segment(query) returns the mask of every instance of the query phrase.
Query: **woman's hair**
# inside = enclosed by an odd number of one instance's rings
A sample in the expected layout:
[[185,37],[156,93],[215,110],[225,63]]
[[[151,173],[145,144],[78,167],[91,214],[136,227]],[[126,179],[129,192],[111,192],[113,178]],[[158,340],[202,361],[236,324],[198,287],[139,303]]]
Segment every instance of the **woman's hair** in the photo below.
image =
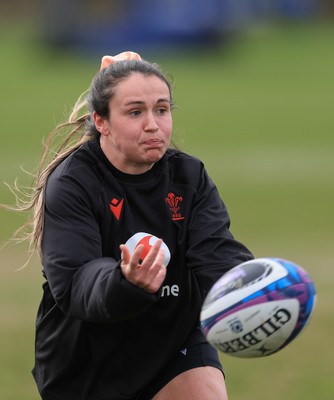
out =
[[118,61],[99,71],[93,79],[90,88],[79,97],[67,121],[58,125],[49,135],[44,144],[40,161],[38,165],[34,186],[26,191],[19,188],[16,183],[11,190],[15,196],[16,200],[15,206],[5,206],[8,210],[19,211],[32,211],[32,217],[14,233],[14,240],[21,242],[27,240],[32,254],[35,249],[41,254],[41,244],[44,224],[45,188],[47,180],[52,171],[66,158],[83,144],[99,134],[95,126],[93,118],[93,112],[107,119],[110,113],[109,104],[115,93],[117,85],[134,73],[140,73],[146,76],[155,76],[165,82],[169,90],[172,104],[172,83],[156,64],[141,60],[124,60]]

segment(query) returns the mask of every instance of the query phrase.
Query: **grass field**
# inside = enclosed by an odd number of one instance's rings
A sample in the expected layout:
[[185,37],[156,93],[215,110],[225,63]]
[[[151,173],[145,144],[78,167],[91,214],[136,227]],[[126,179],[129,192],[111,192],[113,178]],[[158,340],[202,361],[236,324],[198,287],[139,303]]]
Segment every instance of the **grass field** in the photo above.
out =
[[[333,287],[334,283],[333,254],[334,222],[333,214],[334,194],[334,94],[334,27],[325,23],[258,27],[241,36],[228,46],[216,51],[174,56],[150,56],[175,76],[175,100],[178,106],[174,116],[174,140],[185,150],[201,158],[215,181],[231,214],[233,234],[250,247],[257,257],[278,256],[297,262],[310,272],[317,286],[318,303],[310,324],[300,337],[280,353],[264,359],[245,360],[222,356],[231,400],[297,400],[334,400],[333,365],[334,353],[330,346],[334,324],[332,307],[334,303]],[[45,51],[31,41],[30,32],[20,26],[0,26],[1,95],[1,116],[2,123],[0,157],[1,181],[12,183],[17,176],[22,184],[30,184],[20,167],[32,171],[37,163],[43,138],[70,109],[79,94],[87,88],[100,60]],[[0,398],[6,400],[36,400],[38,396],[30,372],[33,362],[34,320],[41,293],[40,265],[36,256],[23,271],[16,271],[25,261],[25,247],[9,245],[1,250],[0,291]],[[1,211],[0,241],[4,242],[23,219],[11,213]],[[3,184],[0,189],[0,202],[9,202],[13,199]]]

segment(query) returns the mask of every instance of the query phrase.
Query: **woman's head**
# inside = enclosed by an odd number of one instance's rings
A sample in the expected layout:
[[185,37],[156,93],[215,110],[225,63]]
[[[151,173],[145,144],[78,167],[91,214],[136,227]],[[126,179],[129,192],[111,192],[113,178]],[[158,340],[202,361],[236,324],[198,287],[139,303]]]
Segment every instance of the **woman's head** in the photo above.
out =
[[154,163],[160,160],[170,145],[172,128],[171,103],[171,85],[164,75],[156,65],[140,60],[127,60],[116,62],[105,68],[94,78],[91,88],[87,98],[90,115],[89,119],[90,129],[88,133],[93,134],[99,133],[101,148],[109,160],[115,167],[124,172],[134,174],[143,173],[152,167]]
[[115,93],[118,84],[130,77],[133,73],[138,73],[144,76],[154,76],[156,77],[166,84],[169,92],[171,106],[172,104],[172,84],[167,77],[161,70],[157,64],[147,62],[142,60],[134,59],[130,60],[123,60],[115,62],[104,68],[94,77],[86,99],[87,99],[88,108],[90,115],[87,119],[87,134],[90,135],[98,134],[99,132],[96,128],[93,118],[93,113],[95,112],[103,118],[108,118],[110,113],[109,104]]

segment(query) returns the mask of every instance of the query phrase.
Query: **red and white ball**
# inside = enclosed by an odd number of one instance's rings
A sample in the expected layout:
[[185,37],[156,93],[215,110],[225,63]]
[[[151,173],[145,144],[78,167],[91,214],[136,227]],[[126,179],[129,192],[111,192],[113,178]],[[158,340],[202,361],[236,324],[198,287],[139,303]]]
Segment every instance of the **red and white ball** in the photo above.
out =
[[[143,232],[138,232],[129,238],[125,244],[128,248],[131,254],[133,253],[136,247],[140,244],[144,246],[143,250],[141,254],[141,259],[145,258],[158,239],[157,237],[151,234]],[[171,256],[168,246],[162,241],[161,247],[164,251],[164,256],[163,263],[166,268],[170,260]]]
[[309,321],[316,302],[316,295],[314,283],[307,272],[299,266],[289,261],[277,258],[259,258],[241,264],[231,269],[214,284],[204,302],[200,317],[202,330],[210,344],[221,352],[238,357],[248,358],[268,356],[282,349],[300,334]]

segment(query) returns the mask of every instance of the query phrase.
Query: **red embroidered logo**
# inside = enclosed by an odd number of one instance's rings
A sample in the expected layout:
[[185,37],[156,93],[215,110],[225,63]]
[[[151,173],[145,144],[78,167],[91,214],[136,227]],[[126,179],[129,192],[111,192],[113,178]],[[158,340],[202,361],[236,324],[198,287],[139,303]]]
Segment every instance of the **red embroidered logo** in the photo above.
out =
[[110,209],[114,215],[119,221],[120,217],[122,211],[124,199],[119,200],[115,198],[113,198],[110,203]]
[[179,213],[180,209],[179,203],[183,201],[183,200],[182,196],[176,196],[174,193],[170,192],[165,200],[168,204],[170,208],[170,210],[172,214],[172,220],[176,221],[177,220],[183,220],[184,218],[180,212]]

